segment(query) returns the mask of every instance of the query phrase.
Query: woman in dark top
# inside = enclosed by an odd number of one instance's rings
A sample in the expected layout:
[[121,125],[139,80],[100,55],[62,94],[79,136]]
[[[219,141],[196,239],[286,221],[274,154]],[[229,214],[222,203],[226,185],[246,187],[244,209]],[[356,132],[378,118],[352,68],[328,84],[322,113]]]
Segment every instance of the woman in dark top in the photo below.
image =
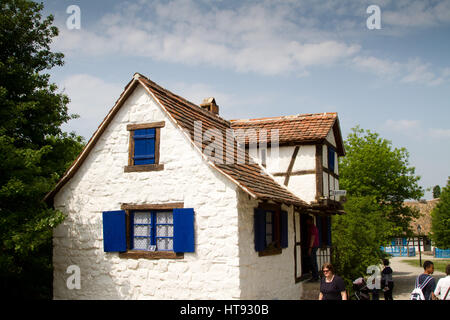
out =
[[319,300],[347,300],[347,296],[344,282],[342,278],[334,274],[334,270],[333,266],[329,263],[325,263],[322,267],[322,271],[324,276],[321,280],[320,289]]
[[394,284],[392,274],[393,274],[393,270],[389,267],[389,260],[385,259],[383,261],[384,268],[382,272],[381,285],[382,289],[383,287],[385,301],[386,300],[393,300],[393,294],[392,296]]

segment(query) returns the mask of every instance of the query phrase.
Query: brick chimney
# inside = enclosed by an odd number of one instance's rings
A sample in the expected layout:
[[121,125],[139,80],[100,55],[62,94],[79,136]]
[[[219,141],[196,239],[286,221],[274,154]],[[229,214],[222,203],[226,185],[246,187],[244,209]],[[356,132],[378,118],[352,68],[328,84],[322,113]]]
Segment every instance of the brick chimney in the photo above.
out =
[[205,98],[201,104],[200,105],[203,109],[208,111],[214,114],[218,115],[219,113],[219,106],[217,105],[214,97],[208,97],[210,98]]

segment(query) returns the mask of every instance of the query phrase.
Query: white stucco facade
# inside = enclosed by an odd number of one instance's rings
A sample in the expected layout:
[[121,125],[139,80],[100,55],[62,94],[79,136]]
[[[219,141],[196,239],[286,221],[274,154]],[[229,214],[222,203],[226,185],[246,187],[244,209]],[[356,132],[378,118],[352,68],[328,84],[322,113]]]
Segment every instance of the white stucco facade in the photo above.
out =
[[[257,205],[257,201],[251,198],[227,178],[209,166],[182,131],[174,125],[153,99],[142,87],[138,86],[133,93],[129,96],[76,173],[54,197],[54,206],[66,214],[66,220],[54,230],[53,241],[54,287],[54,299],[276,299],[298,299],[301,294],[301,284],[295,284],[294,277],[293,236],[293,208],[283,207],[288,211],[289,245],[279,255],[260,257],[254,249],[253,210]],[[122,203],[143,204],[160,204],[183,202],[185,208],[195,208],[195,253],[184,253],[184,259],[163,259],[159,260],[124,258],[113,252],[103,252],[102,211],[119,210]],[[129,133],[126,129],[127,124],[165,121],[165,126],[161,130],[160,163],[164,164],[164,170],[148,172],[123,172],[128,162]],[[81,288],[70,290],[65,283],[70,275],[65,272],[70,265],[78,265],[81,273]]]

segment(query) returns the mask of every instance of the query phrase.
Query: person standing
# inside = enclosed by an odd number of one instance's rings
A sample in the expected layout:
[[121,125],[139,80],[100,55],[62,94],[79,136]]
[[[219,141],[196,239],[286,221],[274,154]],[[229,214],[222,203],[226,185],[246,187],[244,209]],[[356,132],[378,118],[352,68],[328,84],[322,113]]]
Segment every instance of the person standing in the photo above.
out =
[[434,291],[435,298],[436,297],[440,299],[438,300],[450,300],[450,265],[449,263],[446,267],[446,277],[439,280]]
[[424,273],[423,273],[417,277],[416,282],[416,287],[422,287],[423,284],[427,284],[422,288],[423,297],[424,295],[425,300],[432,300],[436,299],[435,294],[434,296],[434,291],[436,287],[436,283],[433,277],[431,276],[434,272],[434,266],[433,262],[427,260],[423,263]]
[[347,300],[347,295],[344,281],[342,278],[335,274],[333,265],[330,263],[325,263],[322,267],[322,271],[324,276],[321,280],[320,287],[319,300]]
[[308,227],[307,237],[308,253],[309,264],[311,268],[312,274],[311,282],[315,282],[319,280],[318,268],[317,261],[317,252],[319,245],[319,235],[317,227],[314,224],[314,220],[312,216],[308,216],[307,220],[306,220]]
[[393,300],[393,290],[394,284],[392,274],[393,276],[393,271],[389,265],[390,263],[388,259],[383,259],[383,263],[384,267],[382,272],[381,283],[381,287],[383,288],[384,296],[385,300]]

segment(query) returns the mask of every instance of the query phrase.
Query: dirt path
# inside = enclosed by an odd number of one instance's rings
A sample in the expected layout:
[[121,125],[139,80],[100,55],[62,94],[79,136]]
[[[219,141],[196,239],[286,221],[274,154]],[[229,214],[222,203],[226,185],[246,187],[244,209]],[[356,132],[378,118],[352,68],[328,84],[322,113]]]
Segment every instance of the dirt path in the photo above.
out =
[[[405,260],[415,260],[419,257],[394,257],[390,259],[390,265],[393,270],[394,289],[393,294],[394,300],[409,300],[411,291],[414,289],[415,281],[419,274],[423,273],[423,268],[418,265],[416,266],[412,266],[408,264],[400,261]],[[436,282],[441,278],[445,277],[445,273],[437,271],[436,270],[432,276],[433,276]],[[434,261],[435,260],[432,256],[428,256],[422,255],[422,262],[426,260]]]

